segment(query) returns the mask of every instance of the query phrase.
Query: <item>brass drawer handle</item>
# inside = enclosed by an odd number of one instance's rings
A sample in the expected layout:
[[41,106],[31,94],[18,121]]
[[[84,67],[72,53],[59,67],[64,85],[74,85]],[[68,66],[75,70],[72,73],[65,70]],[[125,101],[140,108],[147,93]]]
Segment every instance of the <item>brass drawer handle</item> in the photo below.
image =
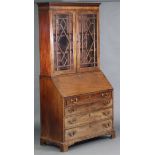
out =
[[72,137],[76,134],[76,131],[71,131],[73,132],[69,132],[68,134],[71,138]]
[[72,103],[75,103],[79,100],[76,98],[72,99],[71,100]]
[[75,112],[75,109],[72,107],[68,109],[69,114],[70,113]]
[[105,93],[101,93],[101,96],[104,97],[109,97],[111,95],[107,92]]
[[111,102],[108,100],[104,101],[103,102],[104,105],[107,105]]
[[[71,98],[70,101],[69,100],[65,102],[65,106],[69,105],[69,103],[76,103],[78,101],[78,98]],[[69,101],[69,102],[68,101]]]
[[107,123],[107,128],[110,127],[110,123]]
[[76,118],[72,118],[74,119],[68,121],[69,124],[74,124],[76,122]]
[[111,113],[108,111],[106,112],[102,112],[102,114],[107,116],[108,115]]
[[108,124],[102,124],[103,127],[106,128],[110,127],[110,123],[106,123]]

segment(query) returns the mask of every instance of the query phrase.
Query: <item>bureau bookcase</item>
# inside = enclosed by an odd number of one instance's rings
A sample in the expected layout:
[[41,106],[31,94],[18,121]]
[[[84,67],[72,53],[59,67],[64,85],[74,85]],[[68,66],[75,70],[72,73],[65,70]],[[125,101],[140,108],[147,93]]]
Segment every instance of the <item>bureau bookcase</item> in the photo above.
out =
[[38,3],[39,13],[39,23],[40,57],[40,97],[41,127],[40,144],[54,144],[60,147],[61,151],[67,151],[69,146],[70,146],[77,142],[105,135],[110,136],[114,138],[115,134],[113,124],[113,88],[105,76],[100,69],[100,47],[99,12],[99,3]]

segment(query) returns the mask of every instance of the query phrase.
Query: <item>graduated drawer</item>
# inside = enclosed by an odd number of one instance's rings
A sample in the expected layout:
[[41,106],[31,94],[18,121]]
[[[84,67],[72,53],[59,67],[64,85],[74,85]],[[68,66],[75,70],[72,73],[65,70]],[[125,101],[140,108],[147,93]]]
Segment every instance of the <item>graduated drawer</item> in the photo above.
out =
[[112,108],[107,108],[109,109],[102,109],[98,111],[93,111],[85,114],[77,115],[70,116],[65,118],[65,127],[66,129],[75,127],[83,124],[87,124],[94,121],[104,120],[112,118]]
[[105,92],[100,92],[87,94],[76,96],[69,97],[65,99],[65,106],[69,106],[75,104],[84,104],[92,102],[94,102],[102,100],[108,100],[112,98],[112,93],[111,91],[107,91]]
[[112,120],[105,120],[107,121],[102,121],[94,123],[92,123],[82,126],[66,130],[65,131],[65,139],[66,141],[78,139],[84,137],[88,137],[94,134],[103,134],[111,130],[112,128]]
[[106,99],[104,100],[91,103],[83,104],[77,104],[70,106],[65,107],[65,116],[74,115],[85,113],[92,112],[90,111],[98,110],[110,107],[112,106],[112,99]]

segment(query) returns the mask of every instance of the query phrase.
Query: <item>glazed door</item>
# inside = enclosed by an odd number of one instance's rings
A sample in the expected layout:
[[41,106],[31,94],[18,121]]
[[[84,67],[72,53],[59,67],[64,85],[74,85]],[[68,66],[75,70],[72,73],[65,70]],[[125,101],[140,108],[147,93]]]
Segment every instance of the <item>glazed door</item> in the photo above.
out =
[[98,70],[99,64],[99,35],[98,13],[94,11],[80,12],[79,10],[79,13],[77,15],[77,55],[78,53],[77,60],[77,71],[81,72],[83,71]]
[[53,45],[52,49],[53,67],[53,74],[55,75],[59,74],[72,73],[76,71],[76,61],[75,36],[75,29],[74,25],[75,21],[75,13],[71,11],[64,11],[58,10],[56,11],[52,11],[52,16],[49,17],[53,20],[51,20],[52,24],[51,22],[52,27],[51,30],[52,30],[51,37],[52,38],[51,41],[52,41],[51,45]]

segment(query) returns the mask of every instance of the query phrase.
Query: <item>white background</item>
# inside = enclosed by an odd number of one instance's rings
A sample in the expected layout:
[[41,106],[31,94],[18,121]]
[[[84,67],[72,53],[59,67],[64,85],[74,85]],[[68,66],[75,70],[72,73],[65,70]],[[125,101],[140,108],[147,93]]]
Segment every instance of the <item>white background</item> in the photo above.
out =
[[[121,76],[120,80],[121,84],[121,155],[155,155],[154,143],[155,135],[155,99],[154,95],[155,81],[155,22],[155,2],[150,0],[145,1],[139,0],[123,0],[121,3],[121,49]],[[31,0],[24,1],[18,0],[1,2],[0,17],[0,87],[0,147],[1,145],[0,154],[10,155],[13,154],[20,155],[30,155],[34,153],[34,135],[33,137],[34,126],[34,52],[34,2]]]

